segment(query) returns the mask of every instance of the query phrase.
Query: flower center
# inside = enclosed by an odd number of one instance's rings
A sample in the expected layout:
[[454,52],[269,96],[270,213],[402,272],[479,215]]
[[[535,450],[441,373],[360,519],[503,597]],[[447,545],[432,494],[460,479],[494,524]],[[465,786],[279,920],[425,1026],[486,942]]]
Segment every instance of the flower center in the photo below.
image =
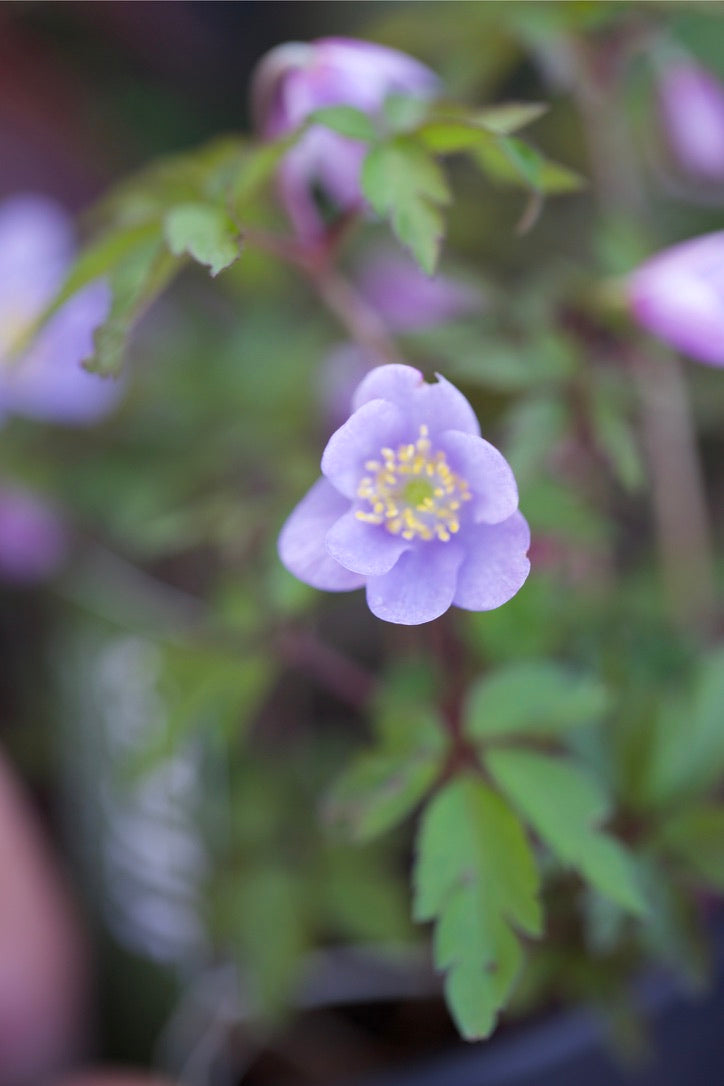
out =
[[367,474],[360,480],[356,495],[370,506],[369,510],[361,509],[356,512],[357,519],[366,523],[382,525],[392,534],[401,534],[406,541],[418,538],[427,541],[437,539],[446,542],[460,529],[459,513],[462,503],[473,498],[467,482],[451,470],[442,451],[433,452],[426,425],[422,425],[417,442],[398,446],[397,450],[382,447],[379,458],[365,462]]

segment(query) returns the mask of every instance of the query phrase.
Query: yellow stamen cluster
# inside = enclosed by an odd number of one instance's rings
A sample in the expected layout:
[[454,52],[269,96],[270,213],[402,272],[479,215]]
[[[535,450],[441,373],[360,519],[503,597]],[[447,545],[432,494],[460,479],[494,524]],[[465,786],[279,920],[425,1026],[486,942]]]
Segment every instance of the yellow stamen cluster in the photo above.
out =
[[446,542],[460,529],[459,513],[463,503],[472,498],[467,482],[451,470],[442,451],[433,452],[427,425],[422,425],[416,442],[399,446],[396,451],[386,447],[381,449],[379,458],[365,462],[366,475],[361,479],[356,496],[370,504],[370,511],[358,510],[355,515],[362,522],[384,526],[386,530],[407,540],[418,538],[427,541],[437,539]]

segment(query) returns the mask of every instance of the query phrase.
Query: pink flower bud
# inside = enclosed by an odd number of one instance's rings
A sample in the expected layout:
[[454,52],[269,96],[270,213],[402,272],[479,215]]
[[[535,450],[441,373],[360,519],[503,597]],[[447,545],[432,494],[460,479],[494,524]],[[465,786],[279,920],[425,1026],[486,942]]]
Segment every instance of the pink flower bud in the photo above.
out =
[[[385,99],[392,93],[429,99],[439,91],[438,77],[424,65],[401,52],[368,42],[341,38],[328,38],[309,43],[288,43],[274,49],[261,60],[253,80],[252,97],[257,126],[265,137],[276,138],[294,130],[314,111],[327,106],[348,105],[376,117],[380,114]],[[324,202],[339,214],[360,209],[365,206],[358,181],[366,144],[341,136],[322,125],[311,126],[284,158],[279,175],[280,195],[300,239],[311,241],[325,234]]]
[[666,68],[659,82],[659,102],[666,135],[672,152],[681,168],[693,178],[710,182],[721,182],[724,178],[724,85],[709,72],[695,63],[679,62]]
[[629,279],[629,297],[635,318],[646,329],[669,345],[696,360],[713,366],[724,366],[724,230],[686,241],[658,253],[638,268]]

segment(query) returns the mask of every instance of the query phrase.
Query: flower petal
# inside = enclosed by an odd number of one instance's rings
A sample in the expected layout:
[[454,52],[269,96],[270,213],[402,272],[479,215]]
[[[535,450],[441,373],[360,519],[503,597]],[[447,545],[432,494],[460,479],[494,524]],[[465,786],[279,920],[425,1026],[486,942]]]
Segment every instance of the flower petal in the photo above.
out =
[[493,609],[502,605],[514,596],[522,586],[528,576],[530,565],[527,554],[530,543],[530,534],[527,522],[521,513],[517,512],[499,524],[479,524],[471,527],[465,532],[466,557],[459,571],[453,603],[461,608],[478,611]]
[[349,510],[349,503],[323,478],[317,481],[291,514],[283,526],[278,542],[279,557],[286,568],[302,581],[313,587],[329,591],[343,591],[361,587],[364,583],[364,578],[344,568],[329,555],[324,546],[325,535],[333,524]]
[[414,433],[418,433],[420,425],[425,424],[433,435],[447,429],[457,430],[476,435],[480,434],[478,420],[464,395],[439,374],[436,384],[425,383],[422,373],[412,367],[397,364],[379,367],[371,372],[362,382],[354,396],[353,405],[356,410],[372,399],[383,399],[396,404],[403,409],[411,424]]
[[441,615],[450,607],[455,593],[457,573],[464,556],[464,549],[456,542],[442,543],[425,543],[402,555],[394,567],[385,575],[369,578],[367,585],[367,602],[370,609],[376,616],[386,621],[407,625],[416,625],[431,621]]
[[365,463],[368,459],[377,457],[383,447],[397,445],[408,436],[409,430],[403,414],[398,407],[391,403],[376,399],[368,402],[351,416],[346,423],[332,435],[323,453],[321,464],[322,472],[339,492],[351,500],[355,498],[360,480],[365,474]]
[[474,521],[494,524],[506,520],[518,509],[518,489],[512,470],[502,454],[491,444],[480,437],[458,431],[448,431],[440,436],[440,446],[447,453],[449,464],[456,473],[466,480],[474,496],[470,506]]
[[374,525],[360,521],[356,517],[354,511],[350,511],[338,519],[328,532],[325,540],[327,552],[345,568],[366,576],[377,576],[385,573],[392,569],[400,555],[411,548],[411,544],[400,536],[390,533],[381,525]]

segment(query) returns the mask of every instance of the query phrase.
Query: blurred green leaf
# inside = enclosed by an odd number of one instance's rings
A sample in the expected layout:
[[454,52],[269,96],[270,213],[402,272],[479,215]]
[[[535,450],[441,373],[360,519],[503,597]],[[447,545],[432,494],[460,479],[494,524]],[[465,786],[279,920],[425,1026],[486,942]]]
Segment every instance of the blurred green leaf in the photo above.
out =
[[403,873],[395,868],[378,848],[337,846],[325,852],[325,870],[319,886],[322,899],[322,905],[333,927],[349,938],[358,942],[397,943],[412,941],[413,931],[409,916],[408,896]]
[[521,128],[528,125],[547,112],[549,106],[545,103],[507,102],[475,111],[475,121],[494,133],[502,135],[509,135]]
[[153,240],[140,245],[127,253],[120,263],[116,265],[108,277],[112,292],[111,310],[104,324],[94,333],[94,352],[92,358],[83,363],[86,369],[107,376],[116,376],[122,371],[128,337],[137,321],[168,283],[180,266],[179,259],[169,254],[161,241]]
[[449,1008],[464,1038],[471,1040],[484,1038],[493,1031],[498,1013],[508,1000],[522,962],[522,951],[514,930],[533,936],[541,934],[542,918],[538,897],[539,881],[534,859],[520,823],[502,800],[477,777],[465,776],[448,783],[430,802],[421,818],[414,873],[416,920],[436,920],[434,947],[436,967],[447,972],[445,991]]
[[194,260],[208,267],[212,278],[236,261],[240,255],[241,240],[238,228],[226,212],[209,204],[197,203],[185,203],[174,206],[166,215],[164,221],[164,233],[168,246],[174,256],[190,255]]
[[526,142],[515,136],[502,136],[495,140],[481,142],[471,149],[472,156],[485,175],[492,181],[499,184],[521,186],[545,195],[554,195],[575,192],[584,187],[586,181],[578,174],[569,168],[551,161]]
[[389,216],[393,230],[402,244],[409,248],[424,271],[430,274],[434,272],[444,231],[444,220],[438,205],[448,203],[450,196],[445,176],[437,162],[418,144],[408,137],[398,137],[372,148],[364,160],[361,179],[363,192],[379,215]]
[[386,97],[383,106],[384,117],[391,131],[397,133],[405,133],[418,126],[429,110],[431,104],[424,99],[398,94],[391,94]]
[[441,768],[438,754],[424,750],[413,753],[400,752],[396,755],[370,754],[359,757],[337,781],[331,791],[324,808],[325,819],[335,827],[345,832],[353,839],[361,842],[368,841],[394,827],[410,814],[431,787]]
[[683,796],[705,792],[719,780],[724,769],[724,649],[716,649],[701,661],[688,696],[679,694],[662,701],[651,735],[648,756],[642,768],[639,798],[647,805],[665,805]]
[[624,488],[630,491],[640,490],[646,480],[646,472],[638,439],[638,432],[631,419],[627,416],[625,407],[601,390],[593,397],[592,410],[592,420],[595,438],[610,464],[617,479]]
[[533,535],[544,534],[560,540],[566,547],[575,544],[591,545],[604,543],[611,536],[612,526],[603,512],[571,487],[551,478],[537,478],[521,488],[521,507],[530,523]]
[[519,487],[522,487],[546,469],[546,464],[551,453],[566,433],[571,422],[570,411],[563,398],[554,396],[531,395],[517,400],[506,416],[506,439],[504,444],[505,454],[515,474]]
[[619,842],[596,828],[609,812],[609,803],[597,780],[582,768],[563,758],[520,750],[490,750],[485,757],[486,766],[501,789],[563,864],[572,866],[599,891],[635,915],[646,915],[648,907],[641,890],[633,857]]
[[609,701],[606,690],[600,682],[588,676],[578,675],[566,668],[551,661],[514,663],[478,680],[469,691],[464,712],[465,732],[474,740],[514,735],[555,736],[571,728],[599,720],[608,709]]
[[367,113],[348,105],[335,105],[326,107],[316,110],[308,116],[308,122],[321,124],[344,136],[356,140],[367,142],[374,142],[378,136],[374,123]]
[[674,854],[684,866],[698,878],[719,891],[724,893],[724,806],[711,803],[699,805],[679,812],[666,819],[657,835],[657,841],[669,852]]

